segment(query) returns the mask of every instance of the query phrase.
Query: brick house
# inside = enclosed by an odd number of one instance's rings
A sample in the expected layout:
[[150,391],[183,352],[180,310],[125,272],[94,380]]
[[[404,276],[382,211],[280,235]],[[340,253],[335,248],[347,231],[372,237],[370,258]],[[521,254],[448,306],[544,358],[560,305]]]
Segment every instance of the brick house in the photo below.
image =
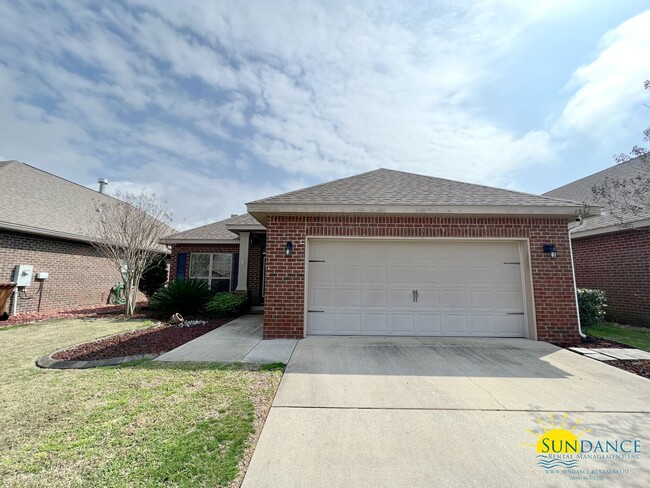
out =
[[91,223],[97,216],[97,207],[102,204],[118,202],[113,198],[18,161],[0,161],[0,269],[0,283],[17,282],[16,266],[21,265],[31,266],[31,276],[27,281],[27,286],[19,288],[19,293],[13,295],[8,311],[19,314],[29,312],[94,307],[106,304],[110,289],[122,279],[112,262],[100,255],[90,242],[97,237],[92,235]]
[[264,305],[264,338],[300,338],[310,335],[360,335],[516,337],[558,342],[573,342],[579,339],[579,331],[567,225],[583,207],[579,203],[383,169],[248,203],[248,214],[168,237],[162,241],[172,245],[172,275],[182,277],[210,279],[213,289],[229,289],[252,294],[260,286],[259,298],[253,300]]
[[[640,212],[624,214],[620,220],[610,213],[612,209],[604,208],[602,214],[592,219],[585,220],[583,224],[572,232],[572,240],[577,287],[599,289],[606,291],[608,305],[607,314],[609,319],[620,323],[644,326],[650,326],[650,237],[650,209],[640,209]],[[629,181],[639,176],[646,179],[648,166],[636,158],[568,184],[544,194],[556,198],[564,198],[587,203],[595,203],[592,187],[602,185],[606,180]]]

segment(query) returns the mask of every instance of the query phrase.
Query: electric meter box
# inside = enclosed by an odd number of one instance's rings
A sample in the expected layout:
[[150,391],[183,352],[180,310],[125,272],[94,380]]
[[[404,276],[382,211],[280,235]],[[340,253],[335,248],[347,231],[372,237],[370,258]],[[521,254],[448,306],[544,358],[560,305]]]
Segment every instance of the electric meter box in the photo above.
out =
[[15,269],[14,278],[17,287],[26,287],[30,286],[32,279],[33,269],[33,265],[17,265]]

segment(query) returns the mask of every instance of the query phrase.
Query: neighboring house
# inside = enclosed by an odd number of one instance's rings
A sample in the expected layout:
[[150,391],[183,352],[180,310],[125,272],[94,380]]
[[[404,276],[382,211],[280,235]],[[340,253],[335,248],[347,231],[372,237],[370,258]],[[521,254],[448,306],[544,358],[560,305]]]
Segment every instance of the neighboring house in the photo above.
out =
[[[17,161],[0,162],[0,258],[0,283],[17,281],[16,266],[23,265],[31,268],[31,279],[26,275],[28,286],[21,288],[15,305],[16,313],[101,306],[106,304],[111,288],[121,281],[121,276],[111,261],[101,255],[90,243],[98,238],[93,233],[91,222],[96,219],[98,206],[118,202],[114,198]],[[14,308],[15,294],[9,306],[10,313]]]
[[[557,342],[573,342],[579,338],[567,225],[582,208],[579,203],[383,169],[248,203],[248,214],[168,237],[163,242],[172,244],[172,275],[183,277],[210,279],[213,289],[229,289],[254,295],[261,285],[263,291],[252,302],[264,302],[264,338],[301,338],[307,335],[362,335],[520,337]],[[554,244],[557,254],[555,260],[543,245]],[[231,283],[213,283],[229,277]]]
[[[577,283],[578,287],[600,289],[606,291],[608,304],[607,313],[610,319],[622,323],[637,325],[650,326],[650,241],[650,209],[623,215],[622,221],[610,214],[605,207],[602,215],[585,221],[579,228],[572,232],[573,251]],[[588,203],[595,203],[592,187],[601,185],[606,179],[629,180],[647,171],[647,167],[635,159],[625,163],[619,164],[546,193],[548,197],[561,198]]]

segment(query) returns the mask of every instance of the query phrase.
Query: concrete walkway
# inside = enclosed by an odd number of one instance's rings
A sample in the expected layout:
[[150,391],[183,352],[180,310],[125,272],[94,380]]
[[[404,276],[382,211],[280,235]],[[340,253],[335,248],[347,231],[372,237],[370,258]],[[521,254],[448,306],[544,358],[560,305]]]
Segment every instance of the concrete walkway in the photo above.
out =
[[[300,340],[292,355],[244,479],[242,488],[417,487],[590,486],[650,487],[650,464],[647,459],[650,442],[650,380],[546,343],[519,339],[505,339],[313,337]],[[554,472],[541,466],[534,446],[540,434],[560,427],[563,421],[585,440],[640,440],[642,459],[580,459],[577,467],[589,476],[596,470],[612,470],[597,480],[575,480],[565,472]]]
[[240,317],[220,327],[158,357],[155,361],[194,362],[232,362],[268,364],[273,363],[288,363],[296,345],[297,341],[280,339],[274,340],[262,340],[262,315],[251,314]]

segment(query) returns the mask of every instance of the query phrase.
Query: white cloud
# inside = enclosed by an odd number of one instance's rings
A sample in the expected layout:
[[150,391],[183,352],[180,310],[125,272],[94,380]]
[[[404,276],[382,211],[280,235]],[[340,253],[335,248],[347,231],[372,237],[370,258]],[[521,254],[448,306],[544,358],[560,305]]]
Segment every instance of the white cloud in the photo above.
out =
[[591,62],[578,68],[571,79],[568,89],[575,90],[565,107],[555,129],[559,134],[574,130],[591,135],[595,140],[605,136],[612,137],[612,131],[619,134],[627,129],[624,124],[642,107],[642,101],[650,98],[643,88],[643,82],[650,77],[647,62],[650,58],[650,9],[624,22],[614,29],[604,35],[599,44],[598,56]]
[[[482,84],[496,62],[511,54],[529,26],[565,15],[577,2],[404,2],[323,4],[319,2],[218,2],[161,0],[103,3],[99,8],[94,1],[63,0],[55,10],[37,3],[0,4],[2,54],[0,58],[0,153],[27,161],[74,180],[93,181],[100,175],[116,181],[110,187],[150,188],[167,200],[183,226],[201,224],[244,211],[244,202],[307,184],[373,169],[380,166],[496,185],[512,184],[507,175],[519,167],[554,158],[555,143],[544,130],[524,130],[501,126],[481,111]],[[595,78],[587,69],[579,80]],[[578,114],[586,112],[579,103],[572,114]]]

